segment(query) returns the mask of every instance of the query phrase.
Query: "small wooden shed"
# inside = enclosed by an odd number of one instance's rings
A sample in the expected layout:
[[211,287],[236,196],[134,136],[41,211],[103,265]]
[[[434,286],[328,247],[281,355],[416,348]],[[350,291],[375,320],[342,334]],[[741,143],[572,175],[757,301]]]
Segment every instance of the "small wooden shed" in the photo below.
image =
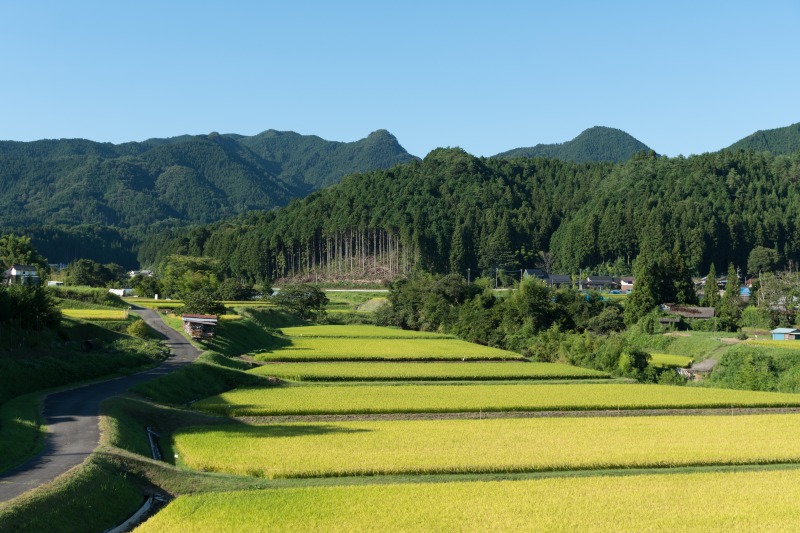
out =
[[215,315],[191,314],[182,315],[184,332],[193,339],[213,339],[218,320]]
[[800,340],[800,330],[793,328],[777,328],[771,331],[773,341],[774,340],[788,340],[792,341],[796,340]]

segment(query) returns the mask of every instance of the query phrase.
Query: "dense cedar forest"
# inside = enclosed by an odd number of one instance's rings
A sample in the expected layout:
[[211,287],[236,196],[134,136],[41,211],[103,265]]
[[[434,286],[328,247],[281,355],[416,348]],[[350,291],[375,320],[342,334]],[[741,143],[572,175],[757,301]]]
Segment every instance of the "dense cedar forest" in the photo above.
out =
[[114,145],[78,139],[25,142],[0,141],[0,230],[22,230],[33,237],[37,247],[54,263],[88,256],[103,263],[110,260],[135,267],[135,245],[144,235],[186,224],[208,223],[255,210],[266,210],[285,205],[291,200],[338,181],[346,174],[389,167],[413,159],[387,131],[380,130],[357,142],[347,143],[325,141],[318,137],[270,130],[251,137],[215,134],[158,139]]
[[628,160],[635,154],[642,151],[649,151],[650,148],[627,133],[617,129],[597,126],[584,131],[571,141],[557,144],[539,144],[533,147],[513,149],[499,154],[495,157],[515,158],[522,157],[536,157],[553,158],[580,163],[591,162],[623,162]]
[[756,245],[774,249],[796,263],[800,258],[800,154],[781,156],[742,150],[675,158],[659,157],[653,152],[641,152],[625,163],[573,163],[552,159],[476,158],[459,149],[436,149],[423,159],[388,169],[349,176],[339,184],[293,202],[285,209],[193,229],[168,232],[142,244],[139,257],[144,265],[159,265],[171,254],[205,255],[218,259],[228,275],[251,281],[284,277],[382,279],[410,273],[415,268],[433,272],[494,276],[494,269],[532,268],[545,252],[552,259],[554,272],[577,273],[582,269],[611,274],[627,273],[640,249],[681,253],[689,271],[704,275],[712,263],[722,272],[730,262],[745,270],[749,253]]
[[661,157],[628,134],[611,128],[592,127],[570,142],[509,151],[491,158],[476,158],[459,149],[435,149],[422,161],[407,153],[392,135],[382,129],[354,143],[329,142],[317,137],[270,130],[254,136],[208,134],[114,145],[83,140],[48,140],[32,142],[0,142],[0,230],[26,234],[51,263],[86,258],[127,267],[159,267],[170,254],[206,255],[219,259],[227,275],[250,281],[288,277],[315,279],[384,279],[406,274],[415,269],[474,276],[544,264],[559,273],[630,274],[632,261],[645,245],[681,253],[692,273],[705,274],[713,261],[722,270],[731,262],[743,269],[754,246],[768,247],[795,264],[800,260],[800,202],[798,198],[800,123],[786,128],[758,132],[734,144],[735,149],[689,157]]
[[759,131],[740,140],[729,147],[731,149],[743,149],[757,151],[766,151],[776,155],[786,155],[800,151],[800,122],[786,127],[769,130]]

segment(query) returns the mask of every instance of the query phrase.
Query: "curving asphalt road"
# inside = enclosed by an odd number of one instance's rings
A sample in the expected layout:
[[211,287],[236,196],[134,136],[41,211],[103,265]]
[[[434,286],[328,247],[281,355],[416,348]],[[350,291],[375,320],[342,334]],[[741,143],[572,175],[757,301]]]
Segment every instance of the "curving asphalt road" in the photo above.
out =
[[86,459],[99,444],[99,413],[100,403],[110,397],[124,392],[132,386],[169,373],[195,360],[201,352],[176,331],[166,326],[157,312],[146,309],[135,309],[137,313],[154,329],[164,335],[173,356],[156,368],[132,375],[79,387],[48,395],[44,401],[44,420],[48,429],[42,453],[15,469],[0,473],[0,502],[10,500],[42,484],[49,482]]

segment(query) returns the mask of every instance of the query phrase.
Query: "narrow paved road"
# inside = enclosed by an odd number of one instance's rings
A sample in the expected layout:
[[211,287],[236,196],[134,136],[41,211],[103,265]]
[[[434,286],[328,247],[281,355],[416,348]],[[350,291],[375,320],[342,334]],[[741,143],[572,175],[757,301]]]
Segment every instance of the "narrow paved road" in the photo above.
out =
[[44,402],[44,418],[48,431],[43,452],[19,467],[0,474],[0,502],[12,499],[27,491],[52,480],[85,460],[99,444],[99,413],[100,403],[110,397],[124,392],[132,386],[169,373],[196,359],[200,352],[178,333],[164,324],[157,312],[145,309],[136,309],[137,313],[154,329],[164,335],[173,356],[159,366],[151,370],[124,377],[80,387],[48,395]]

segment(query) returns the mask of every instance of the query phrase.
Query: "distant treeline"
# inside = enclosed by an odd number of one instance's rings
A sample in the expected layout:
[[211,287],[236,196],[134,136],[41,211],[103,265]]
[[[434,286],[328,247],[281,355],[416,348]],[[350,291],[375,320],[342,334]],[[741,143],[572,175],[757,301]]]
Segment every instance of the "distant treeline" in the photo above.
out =
[[653,152],[641,152],[625,163],[572,163],[551,159],[476,158],[459,149],[436,149],[425,158],[389,169],[349,176],[339,184],[291,203],[287,208],[187,230],[167,231],[141,244],[138,258],[143,265],[161,265],[170,254],[204,255],[217,259],[228,275],[251,281],[299,276],[316,277],[379,278],[407,274],[416,269],[439,273],[493,273],[495,268],[532,268],[545,252],[554,272],[578,273],[582,268],[621,274],[643,248],[682,254],[689,271],[703,275],[713,262],[721,272],[731,263],[746,270],[749,251],[758,246],[774,249],[788,261],[800,262],[800,155],[780,156],[741,150],[675,158],[659,157]]

